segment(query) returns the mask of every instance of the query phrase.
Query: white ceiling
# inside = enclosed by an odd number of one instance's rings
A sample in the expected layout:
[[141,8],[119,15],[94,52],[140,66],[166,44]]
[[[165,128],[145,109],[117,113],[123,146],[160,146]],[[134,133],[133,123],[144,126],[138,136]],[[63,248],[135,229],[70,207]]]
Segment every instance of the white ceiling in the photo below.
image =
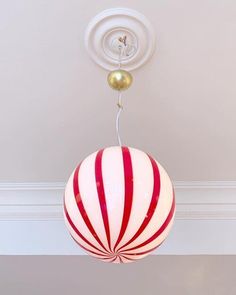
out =
[[117,265],[98,262],[88,257],[74,256],[62,256],[58,257],[38,256],[21,256],[3,257],[0,257],[0,289],[4,295],[31,295],[52,294],[63,295],[67,294],[72,295],[76,294],[91,295],[95,294],[100,295],[108,294],[117,295],[150,295],[161,294],[170,295],[174,294],[179,295],[206,295],[210,294],[219,295],[235,295],[236,290],[235,281],[235,267],[236,257],[230,256],[151,256],[137,263],[133,263],[128,265]]
[[102,147],[116,144],[114,123],[116,111],[116,94],[106,86],[106,72],[97,66],[90,60],[84,47],[84,31],[90,19],[104,9],[119,6],[129,7],[138,10],[149,18],[155,28],[157,39],[157,50],[150,62],[144,67],[134,72],[134,86],[125,94],[124,109],[121,122],[121,132],[124,143],[144,150],[150,153],[164,165],[174,180],[235,180],[236,146],[235,124],[236,92],[236,2],[232,0],[217,1],[211,0],[168,0],[164,1],[122,0],[117,1],[65,0],[32,1],[28,0],[0,1],[0,95],[1,99],[0,118],[0,164],[0,181],[65,181],[76,164],[90,153]]

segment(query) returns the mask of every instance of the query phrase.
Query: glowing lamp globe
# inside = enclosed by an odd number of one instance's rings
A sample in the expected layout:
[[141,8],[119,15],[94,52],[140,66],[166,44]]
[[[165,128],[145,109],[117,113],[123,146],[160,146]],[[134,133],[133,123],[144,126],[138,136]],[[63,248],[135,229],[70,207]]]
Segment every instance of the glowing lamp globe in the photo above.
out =
[[139,150],[132,148],[115,146],[100,150],[90,155],[81,162],[71,175],[65,189],[64,208],[64,213],[67,226],[72,237],[88,254],[106,262],[121,263],[128,263],[145,257],[160,245],[166,238],[172,225],[175,211],[175,201],[173,187],[169,177],[161,165],[150,156]]

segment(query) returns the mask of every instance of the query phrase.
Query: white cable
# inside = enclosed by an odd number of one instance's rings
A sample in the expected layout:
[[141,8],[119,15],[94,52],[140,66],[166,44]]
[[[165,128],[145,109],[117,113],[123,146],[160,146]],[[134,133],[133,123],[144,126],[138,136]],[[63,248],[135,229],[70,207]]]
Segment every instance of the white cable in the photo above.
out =
[[117,105],[119,109],[116,117],[116,130],[118,142],[119,146],[122,146],[122,144],[119,131],[119,126],[120,128],[119,123],[120,115],[123,108],[122,103],[122,93],[120,90],[118,93],[118,101]]
[[[122,111],[123,108],[122,103],[122,92],[120,91],[118,91],[118,100],[117,105],[119,109],[116,117],[116,128],[117,138],[119,146],[122,146],[122,144],[119,131],[120,124],[118,123],[120,123],[119,118],[120,120],[120,115]],[[119,55],[118,64],[118,68],[121,69],[121,65],[122,55],[124,50],[122,50],[122,46],[120,46],[119,49]]]
[[[119,131],[120,127],[119,121],[121,113],[123,109],[122,100],[122,91],[119,90],[118,93],[118,100],[117,105],[119,109],[116,118],[116,128],[117,138],[119,146],[122,146],[122,144]],[[124,45],[125,46],[121,46],[121,44],[118,48],[119,50],[118,65],[118,69],[120,70],[122,66],[122,57],[123,57],[125,53],[127,48],[125,47],[127,46],[126,41],[121,41]],[[124,40],[124,39],[125,38],[121,39]],[[125,39],[126,40],[126,36]]]

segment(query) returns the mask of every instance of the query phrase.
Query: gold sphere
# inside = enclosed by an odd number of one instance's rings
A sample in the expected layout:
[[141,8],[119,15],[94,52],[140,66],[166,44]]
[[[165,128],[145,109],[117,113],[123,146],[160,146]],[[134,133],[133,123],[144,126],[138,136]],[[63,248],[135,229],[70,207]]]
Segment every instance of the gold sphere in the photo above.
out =
[[109,73],[107,79],[108,83],[110,86],[112,88],[116,90],[124,90],[128,89],[131,85],[133,80],[132,75],[128,72],[124,70],[118,69],[120,70],[115,70]]

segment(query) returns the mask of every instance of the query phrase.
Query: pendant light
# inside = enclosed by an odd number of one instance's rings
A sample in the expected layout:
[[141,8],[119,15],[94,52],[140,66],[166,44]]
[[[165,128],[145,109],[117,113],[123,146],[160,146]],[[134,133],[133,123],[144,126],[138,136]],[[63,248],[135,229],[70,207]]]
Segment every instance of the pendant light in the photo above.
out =
[[143,258],[159,247],[167,237],[173,223],[175,210],[175,200],[173,187],[170,178],[164,169],[153,157],[138,149],[122,145],[119,130],[119,120],[122,109],[122,93],[132,85],[133,78],[130,72],[123,68],[124,61],[129,54],[135,56],[138,50],[131,32],[127,28],[124,35],[124,26],[120,25],[115,32],[114,25],[109,24],[111,17],[130,18],[134,19],[134,15],[140,21],[140,17],[144,26],[150,29],[150,25],[146,18],[135,11],[127,9],[106,10],[97,16],[89,26],[86,36],[95,34],[95,26],[100,33],[98,27],[106,23],[106,28],[110,33],[113,46],[112,50],[116,49],[117,56],[116,60],[117,68],[109,72],[107,79],[109,84],[118,94],[118,111],[116,121],[116,126],[118,145],[104,148],[86,157],[73,171],[66,185],[64,200],[64,214],[67,227],[71,236],[79,246],[92,256],[105,262],[120,263],[129,263]]

